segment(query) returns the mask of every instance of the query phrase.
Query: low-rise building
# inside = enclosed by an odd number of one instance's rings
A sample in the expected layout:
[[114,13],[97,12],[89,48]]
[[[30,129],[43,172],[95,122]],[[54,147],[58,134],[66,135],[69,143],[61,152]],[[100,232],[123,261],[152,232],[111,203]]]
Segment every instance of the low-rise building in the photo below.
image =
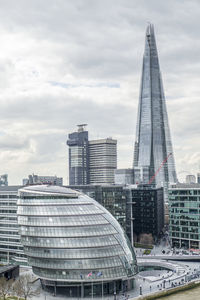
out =
[[63,184],[63,179],[62,177],[52,176],[47,175],[43,176],[32,174],[33,175],[29,175],[28,178],[23,179],[23,185],[27,185],[42,184],[48,184],[62,186]]

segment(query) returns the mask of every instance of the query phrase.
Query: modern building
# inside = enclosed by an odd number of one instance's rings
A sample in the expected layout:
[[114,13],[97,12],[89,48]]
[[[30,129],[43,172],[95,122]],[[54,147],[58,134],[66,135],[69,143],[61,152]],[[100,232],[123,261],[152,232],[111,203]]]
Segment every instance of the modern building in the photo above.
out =
[[177,181],[175,165],[168,121],[167,111],[161,75],[155,37],[153,25],[149,24],[147,28],[145,39],[145,48],[143,60],[141,87],[139,100],[135,147],[134,152],[134,161],[133,166],[134,168],[148,169],[148,175],[144,183],[148,183],[149,179],[154,175],[163,162],[163,166],[162,166],[154,179],[154,183],[158,186],[162,186],[167,187],[168,183],[174,183]]
[[23,185],[27,185],[40,184],[49,184],[62,186],[63,184],[63,178],[55,176],[41,176],[33,174],[31,175],[29,175],[28,178],[24,179],[23,180]]
[[19,190],[18,211],[18,221],[20,228],[21,241],[28,259],[28,263],[32,266],[33,272],[41,279],[42,285],[50,289],[53,288],[55,292],[59,288],[64,287],[65,295],[72,297],[82,297],[90,295],[92,299],[94,295],[114,294],[133,288],[134,281],[134,277],[137,272],[137,265],[135,255],[133,250],[121,227],[111,214],[102,206],[97,202],[89,197],[78,192],[64,187],[39,185],[40,186],[29,186]]
[[68,135],[67,145],[69,146],[69,184],[72,185],[77,185],[88,184],[89,182],[89,159],[88,138],[88,131],[85,130],[85,126],[88,124],[80,124],[82,125],[78,125],[78,131],[72,133]]
[[195,175],[186,175],[186,182],[187,184],[191,184],[196,183],[196,179]]
[[100,183],[101,184],[107,183],[109,184],[114,183],[114,173],[117,166],[117,141],[110,138],[88,141],[88,133],[85,129],[86,124],[82,125],[78,125],[78,131],[70,134],[67,143],[69,147],[69,185],[77,185],[96,184]]
[[169,234],[172,247],[191,249],[200,249],[200,195],[200,184],[183,184],[179,183],[170,187],[169,188]]
[[114,185],[100,184],[96,185],[91,185],[73,186],[69,186],[67,187],[78,191],[85,194],[94,199],[100,204],[108,210],[116,219],[125,231],[126,231],[126,200],[124,190],[124,186],[122,185]]
[[99,183],[101,184],[106,183],[110,184],[114,183],[114,173],[117,167],[117,141],[112,139],[113,138],[108,138],[106,139],[101,139],[89,141],[89,168],[90,180],[90,184],[95,184]]
[[6,174],[2,174],[4,175],[0,175],[0,186],[8,186],[8,175]]
[[127,212],[126,214],[127,234],[133,245],[133,239],[134,235],[138,237],[142,234],[152,234],[153,238],[157,238],[163,229],[164,225],[164,202],[163,189],[162,187],[158,188],[154,186],[148,185],[136,185],[134,186],[128,186],[125,188],[126,192]]
[[134,173],[133,169],[116,169],[115,172],[115,184],[119,184],[128,185],[133,184],[134,180],[133,171]]
[[17,213],[17,209],[18,189],[22,186],[0,186],[0,263],[11,263],[26,264],[26,257],[24,256],[23,247],[20,241],[20,237],[18,233]]

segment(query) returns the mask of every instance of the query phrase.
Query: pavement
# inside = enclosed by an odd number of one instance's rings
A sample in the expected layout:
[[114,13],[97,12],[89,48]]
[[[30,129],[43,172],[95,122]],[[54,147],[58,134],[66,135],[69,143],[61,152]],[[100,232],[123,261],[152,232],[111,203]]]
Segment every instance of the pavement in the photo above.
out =
[[[135,287],[132,291],[128,291],[124,296],[122,293],[116,295],[116,298],[114,299],[114,295],[106,296],[102,297],[94,297],[95,300],[110,300],[117,300],[136,299],[141,295],[152,294],[159,291],[177,286],[182,285],[189,281],[196,280],[200,277],[200,262],[168,261],[168,262],[161,259],[162,257],[166,256],[166,253],[168,257],[173,255],[175,257],[180,258],[180,254],[176,254],[168,247],[162,245],[154,247],[150,255],[143,255],[144,249],[135,249],[138,261],[138,266],[142,263],[159,264],[163,266],[168,265],[169,270],[154,271],[148,272],[149,271],[142,272],[136,275],[135,280]],[[71,298],[64,296],[55,296],[41,289],[40,295],[31,299],[34,300],[61,300],[66,299],[70,300],[81,299],[79,298]],[[23,269],[22,272],[33,272],[29,269]],[[34,286],[40,285],[39,281],[34,282]],[[83,299],[87,300],[92,299],[92,297]],[[163,255],[163,249],[165,252]]]

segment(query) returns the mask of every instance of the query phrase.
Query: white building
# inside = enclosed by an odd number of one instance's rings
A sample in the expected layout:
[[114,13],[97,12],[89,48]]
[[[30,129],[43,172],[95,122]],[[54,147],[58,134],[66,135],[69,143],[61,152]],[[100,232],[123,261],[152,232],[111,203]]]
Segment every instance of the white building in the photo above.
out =
[[97,183],[106,183],[110,184],[114,183],[114,173],[117,167],[117,141],[112,139],[113,138],[105,138],[107,139],[102,139],[89,141],[89,166],[90,180],[90,184]]

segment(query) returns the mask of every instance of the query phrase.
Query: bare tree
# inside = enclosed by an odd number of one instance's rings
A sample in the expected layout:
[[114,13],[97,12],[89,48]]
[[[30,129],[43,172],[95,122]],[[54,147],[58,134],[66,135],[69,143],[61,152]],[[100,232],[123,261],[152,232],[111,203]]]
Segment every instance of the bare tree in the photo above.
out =
[[18,280],[14,283],[13,288],[14,293],[19,297],[23,297],[26,300],[35,296],[39,295],[40,293],[40,288],[34,288],[32,282],[32,277],[30,274],[26,274],[21,276],[20,276]]
[[152,245],[154,241],[153,238],[152,234],[150,234],[142,233],[141,235],[140,233],[139,240],[140,238],[140,243],[148,245]]
[[8,280],[4,277],[1,277],[0,280],[0,297],[4,300],[5,300],[7,295],[12,291],[12,287],[13,281],[12,279]]

